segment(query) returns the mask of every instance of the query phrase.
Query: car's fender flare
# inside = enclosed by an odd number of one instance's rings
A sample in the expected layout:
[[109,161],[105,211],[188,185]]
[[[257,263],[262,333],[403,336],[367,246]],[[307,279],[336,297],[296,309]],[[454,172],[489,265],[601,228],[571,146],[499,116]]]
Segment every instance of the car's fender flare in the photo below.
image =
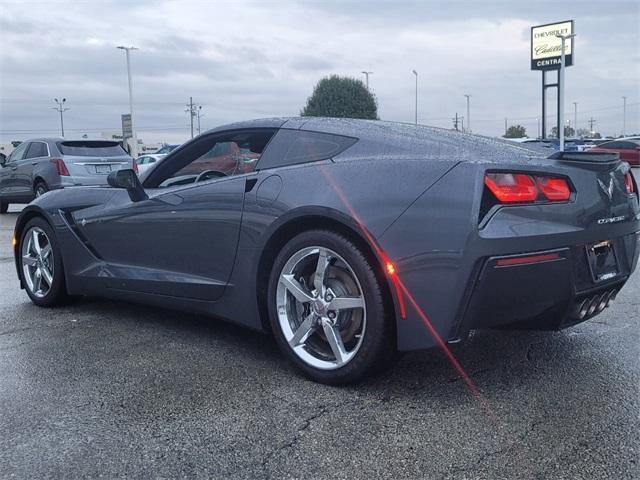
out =
[[[29,204],[22,210],[17,219],[14,228],[14,234],[15,242],[13,242],[13,248],[14,260],[17,272],[20,279],[19,271],[20,267],[19,255],[18,254],[19,242],[22,232],[28,221],[35,217],[40,217],[50,224],[51,228],[55,230],[56,228],[54,221],[46,211],[37,205]],[[20,282],[20,287],[24,288],[21,281]]]

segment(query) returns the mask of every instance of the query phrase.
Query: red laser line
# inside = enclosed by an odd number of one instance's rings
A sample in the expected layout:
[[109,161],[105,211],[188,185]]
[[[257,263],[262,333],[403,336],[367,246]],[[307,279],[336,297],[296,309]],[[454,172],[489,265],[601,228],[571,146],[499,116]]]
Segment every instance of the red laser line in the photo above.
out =
[[319,165],[320,169],[327,181],[334,190],[355,221],[365,237],[373,247],[378,255],[385,263],[389,262],[393,266],[394,273],[389,275],[395,286],[400,305],[401,315],[405,318],[406,313],[404,303],[403,294],[405,295],[417,313],[425,327],[436,341],[438,345],[444,353],[447,359],[458,373],[473,396],[480,402],[484,409],[491,418],[495,420],[496,418],[486,399],[484,398],[479,389],[455,357],[435,328],[426,314],[411,294],[400,278],[398,270],[381,248],[373,236],[368,230],[340,187],[335,181],[328,170],[323,165]]

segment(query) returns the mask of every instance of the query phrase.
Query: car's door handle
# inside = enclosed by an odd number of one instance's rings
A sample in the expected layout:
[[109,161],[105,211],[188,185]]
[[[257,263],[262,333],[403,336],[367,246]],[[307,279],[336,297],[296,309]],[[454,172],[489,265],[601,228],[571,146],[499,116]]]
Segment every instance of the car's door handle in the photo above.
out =
[[31,164],[34,166],[38,164],[38,162],[32,162]]
[[17,170],[17,166],[12,166],[11,169],[13,171]]

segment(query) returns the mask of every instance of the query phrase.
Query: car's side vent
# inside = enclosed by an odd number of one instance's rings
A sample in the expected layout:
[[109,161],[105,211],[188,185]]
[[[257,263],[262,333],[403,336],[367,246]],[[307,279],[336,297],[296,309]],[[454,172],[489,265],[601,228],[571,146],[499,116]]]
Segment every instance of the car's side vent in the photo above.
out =
[[98,253],[92,246],[87,238],[78,226],[73,217],[72,212],[60,210],[58,212],[66,225],[73,234],[87,249],[96,259],[102,260],[101,256]]

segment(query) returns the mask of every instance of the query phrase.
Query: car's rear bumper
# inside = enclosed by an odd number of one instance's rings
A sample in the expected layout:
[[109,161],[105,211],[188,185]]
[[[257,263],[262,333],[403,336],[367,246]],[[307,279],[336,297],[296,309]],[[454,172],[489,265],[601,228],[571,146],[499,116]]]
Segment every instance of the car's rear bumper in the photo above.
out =
[[603,311],[608,306],[635,268],[640,248],[640,234],[636,233],[613,239],[611,243],[617,259],[617,275],[600,280],[592,272],[587,251],[589,244],[576,245],[571,247],[506,256],[492,256],[481,260],[481,266],[468,284],[467,301],[458,317],[458,322],[452,333],[452,338],[459,338],[473,329],[502,327],[511,328],[553,330],[564,328],[588,319]]
[[77,175],[73,176],[60,176],[60,184],[57,188],[63,188],[75,186],[86,186],[107,185],[107,179],[108,175],[92,175],[82,176]]

